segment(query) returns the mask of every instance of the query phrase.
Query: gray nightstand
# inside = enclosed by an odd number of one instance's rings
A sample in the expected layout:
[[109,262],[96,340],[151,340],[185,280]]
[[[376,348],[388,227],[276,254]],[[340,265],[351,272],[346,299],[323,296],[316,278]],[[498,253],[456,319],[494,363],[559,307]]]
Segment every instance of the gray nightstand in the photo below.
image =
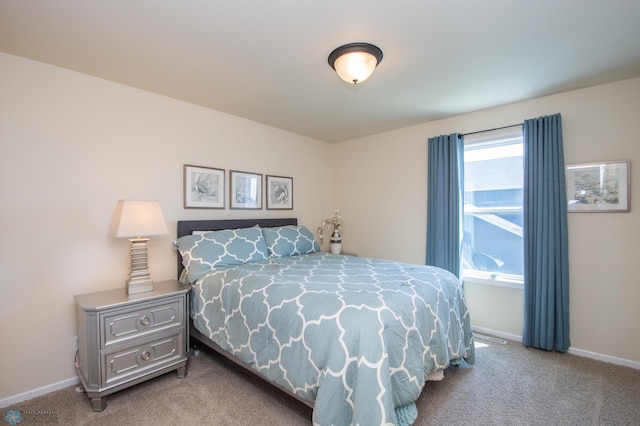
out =
[[187,352],[189,342],[188,319],[189,293],[190,287],[175,280],[154,283],[154,291],[129,295],[124,288],[75,296],[79,342],[79,348],[76,359],[76,368],[94,411],[102,411],[106,406],[106,396],[120,390],[174,370],[183,378],[186,374]]

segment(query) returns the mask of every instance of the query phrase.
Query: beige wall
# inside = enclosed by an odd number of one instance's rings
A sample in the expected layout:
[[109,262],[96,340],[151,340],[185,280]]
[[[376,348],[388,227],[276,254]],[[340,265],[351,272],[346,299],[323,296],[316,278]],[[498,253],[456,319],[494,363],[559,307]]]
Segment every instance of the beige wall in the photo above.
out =
[[[343,247],[361,255],[425,263],[426,212],[427,138],[454,132],[463,133],[520,123],[525,119],[556,113],[562,113],[566,164],[626,159],[632,162],[632,211],[628,213],[569,214],[570,276],[570,320],[572,349],[579,353],[589,352],[629,361],[636,366],[640,366],[640,342],[636,328],[640,322],[640,288],[635,274],[638,260],[637,243],[640,239],[640,138],[637,125],[640,114],[640,78],[619,82],[481,111],[343,143],[333,147],[338,183],[337,202],[344,215]],[[466,285],[473,326],[494,330],[506,334],[520,336],[522,331],[522,291],[479,285]]]
[[[128,271],[128,241],[106,236],[117,199],[159,199],[172,235],[152,239],[150,245],[151,274],[155,281],[176,277],[176,258],[170,242],[175,238],[176,220],[183,219],[294,216],[312,229],[332,211],[331,175],[327,172],[330,150],[327,143],[306,138],[243,119],[66,70],[0,53],[0,193],[2,197],[0,253],[0,361],[0,399],[75,377],[71,339],[76,333],[73,295],[124,286]],[[184,163],[294,177],[294,211],[183,210],[182,172]]]
[[[633,168],[640,163],[640,148],[635,123],[640,114],[640,78],[474,113],[335,145],[331,145],[232,116],[47,65],[0,53],[0,187],[2,196],[0,258],[0,400],[74,378],[72,346],[75,324],[73,295],[123,286],[128,267],[128,242],[109,238],[106,234],[117,199],[157,199],[161,204],[172,234],[151,240],[151,271],[155,281],[175,277],[175,254],[171,247],[177,219],[284,216],[276,211],[196,210],[182,208],[182,167],[184,163],[294,177],[294,210],[285,214],[298,217],[301,223],[314,227],[337,207],[344,213],[344,250],[370,256],[424,264],[426,225],[426,138],[455,131],[466,132],[521,122],[527,118],[559,112],[563,115],[566,160],[572,163],[630,158]],[[571,319],[572,347],[640,363],[640,343],[634,338],[640,315],[636,305],[640,292],[633,278],[634,243],[640,239],[640,208],[626,214],[570,214]],[[468,291],[474,325],[519,335],[520,309],[517,290],[493,288],[486,292],[479,286]],[[632,180],[633,200],[640,200],[640,172]]]

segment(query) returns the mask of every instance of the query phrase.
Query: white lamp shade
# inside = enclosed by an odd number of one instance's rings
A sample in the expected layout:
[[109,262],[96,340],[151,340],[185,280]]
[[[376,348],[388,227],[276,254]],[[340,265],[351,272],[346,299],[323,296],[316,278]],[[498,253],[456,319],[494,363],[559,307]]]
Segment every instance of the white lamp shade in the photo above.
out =
[[376,68],[378,62],[375,56],[366,52],[350,52],[352,53],[347,53],[337,58],[334,65],[337,74],[345,81],[349,83],[359,83],[364,81],[370,77]]
[[116,206],[109,232],[110,236],[121,238],[128,237],[144,237],[161,235],[165,235],[169,233],[168,228],[158,201],[139,201],[119,200]]

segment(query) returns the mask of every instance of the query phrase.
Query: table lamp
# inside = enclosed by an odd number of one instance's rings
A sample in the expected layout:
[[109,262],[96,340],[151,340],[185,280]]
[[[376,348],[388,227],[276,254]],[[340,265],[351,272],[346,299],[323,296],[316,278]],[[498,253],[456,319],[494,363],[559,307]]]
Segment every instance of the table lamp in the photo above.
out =
[[110,236],[121,238],[129,238],[130,244],[130,273],[127,282],[127,294],[135,294],[144,292],[153,291],[153,282],[150,276],[148,264],[148,241],[150,236],[165,235],[169,233],[161,208],[157,201],[139,201],[119,200],[116,206],[109,232]]

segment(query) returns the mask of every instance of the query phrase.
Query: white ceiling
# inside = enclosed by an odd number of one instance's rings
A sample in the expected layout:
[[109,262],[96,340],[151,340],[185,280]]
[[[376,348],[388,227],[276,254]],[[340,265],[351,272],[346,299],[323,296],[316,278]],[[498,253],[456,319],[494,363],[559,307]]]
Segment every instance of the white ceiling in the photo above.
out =
[[[0,0],[0,51],[45,62],[200,105],[324,141],[338,142],[480,109],[632,77],[640,76],[640,0],[297,0]],[[356,86],[345,84],[328,65],[327,58],[332,49],[349,42],[369,42],[381,48],[385,56],[372,78]]]

